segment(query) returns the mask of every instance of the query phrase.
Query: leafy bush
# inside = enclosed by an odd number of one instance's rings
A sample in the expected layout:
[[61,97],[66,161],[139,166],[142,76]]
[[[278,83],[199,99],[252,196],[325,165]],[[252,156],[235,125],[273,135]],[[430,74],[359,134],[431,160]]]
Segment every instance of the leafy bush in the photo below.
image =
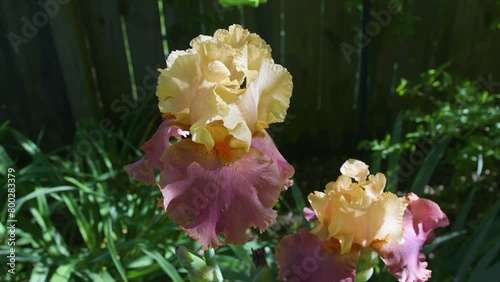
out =
[[[401,111],[395,121],[393,131],[382,140],[374,140],[361,143],[361,147],[371,151],[374,163],[387,167],[389,173],[388,182],[389,189],[414,192],[418,194],[428,193],[426,197],[437,198],[441,206],[449,216],[453,226],[449,232],[440,236],[426,250],[431,259],[430,265],[434,272],[432,281],[493,281],[494,273],[500,271],[499,259],[500,255],[496,234],[500,227],[499,198],[490,196],[498,194],[498,173],[500,166],[500,109],[499,102],[500,94],[495,93],[497,83],[493,82],[491,75],[474,80],[454,79],[446,70],[449,64],[430,70],[421,74],[419,83],[412,83],[403,78],[396,91],[411,106]],[[439,243],[443,245],[437,251],[436,247]]]

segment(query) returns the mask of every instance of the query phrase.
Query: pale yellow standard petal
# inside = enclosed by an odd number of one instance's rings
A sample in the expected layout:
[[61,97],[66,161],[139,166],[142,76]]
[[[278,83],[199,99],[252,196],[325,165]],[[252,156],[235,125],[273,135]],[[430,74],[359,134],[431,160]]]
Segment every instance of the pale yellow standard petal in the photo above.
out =
[[324,240],[330,237],[329,236],[327,227],[331,221],[332,214],[331,212],[331,208],[329,208],[330,203],[326,197],[327,197],[325,193],[317,191],[313,193],[309,194],[308,199],[313,209],[316,214],[318,219],[318,223],[312,231],[316,235]]
[[164,70],[160,70],[160,75],[158,79],[158,85],[156,94],[159,100],[159,108],[162,113],[168,113],[176,116],[176,121],[181,123],[190,124],[191,105],[199,92],[201,78],[201,72],[199,66],[199,54],[187,52],[181,53],[179,52],[172,61],[172,67]]
[[234,24],[229,26],[228,30],[222,29],[217,30],[214,34],[214,37],[217,41],[222,42],[231,46],[234,48],[239,48],[247,44],[248,44],[248,38],[250,34],[251,34],[249,30],[243,28],[241,25]]
[[364,162],[357,160],[353,159],[349,159],[342,165],[340,170],[342,174],[353,178],[357,181],[361,183],[365,181],[369,173],[368,166]]
[[386,184],[386,179],[385,175],[381,173],[377,173],[376,175],[371,175],[368,177],[368,181],[366,182],[362,185],[366,192],[368,196],[375,199],[382,195],[384,189]]
[[284,121],[292,90],[291,76],[285,68],[274,63],[271,57],[271,49],[259,35],[250,32],[239,25],[231,25],[228,30],[217,30],[213,36],[200,35],[190,42],[192,49],[172,52],[167,59],[167,68],[160,71],[157,92],[160,111],[166,116],[175,116],[175,122],[189,126],[192,140],[197,143],[204,144],[208,151],[218,146],[217,150],[226,152],[232,148],[249,150],[252,135],[268,127],[269,123]]
[[186,50],[176,50],[171,52],[170,52],[169,56],[168,56],[166,61],[167,67],[167,68],[171,68],[175,61],[178,57],[189,53],[190,51],[191,50],[184,51]]
[[329,182],[326,186],[325,192],[327,192],[327,193],[331,191],[337,192],[341,192],[345,190],[351,190],[351,186],[352,180],[350,177],[344,175],[340,175],[337,180],[332,182]]
[[238,105],[244,117],[252,131],[262,130],[267,124],[284,121],[289,105],[293,87],[292,78],[289,72],[281,66],[276,64],[270,59],[264,59],[261,66],[258,76],[255,81],[249,83],[248,89],[238,102]]
[[[230,113],[230,107],[219,97],[213,92],[206,94],[203,100],[198,100],[195,108],[198,108],[198,113],[202,113],[199,119],[196,120],[192,125],[190,129],[192,136],[192,140],[197,143],[204,144],[207,150],[210,151],[219,139],[224,140],[225,136],[221,136],[221,130],[216,129],[223,126],[222,122],[218,123],[216,121],[221,121]],[[223,132],[227,132],[226,128]],[[212,127],[217,127],[211,129]]]
[[225,80],[229,81],[230,72],[228,68],[221,61],[215,60],[208,63],[206,68],[207,70],[205,74],[205,77],[208,81],[221,83],[226,82]]

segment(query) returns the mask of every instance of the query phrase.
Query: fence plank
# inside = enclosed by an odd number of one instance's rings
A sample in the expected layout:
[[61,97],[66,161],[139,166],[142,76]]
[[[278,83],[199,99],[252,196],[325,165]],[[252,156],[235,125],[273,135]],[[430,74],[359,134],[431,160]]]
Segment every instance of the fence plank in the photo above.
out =
[[[319,31],[319,1],[310,2],[298,1],[286,1],[285,7],[286,21],[286,66],[293,76],[294,84],[294,94],[289,112],[296,114],[298,118],[292,121],[294,132],[290,132],[291,141],[295,141],[303,136],[312,136],[313,132],[317,133],[318,125],[315,121],[317,114],[315,109],[318,83],[318,77],[317,73],[318,69]],[[297,20],[305,14],[309,15],[306,23]]]
[[163,52],[161,31],[158,5],[157,1],[148,1],[124,0],[122,10],[126,25],[129,45],[137,90],[138,100],[140,101],[144,100],[145,95],[151,94],[156,89],[157,71],[158,67],[162,68],[166,67],[166,60]]
[[70,106],[75,120],[82,122],[98,119],[103,115],[102,111],[99,107],[99,102],[97,95],[95,82],[92,76],[91,68],[92,68],[90,55],[87,49],[86,44],[85,31],[83,25],[83,20],[79,12],[77,3],[73,1],[59,8],[58,15],[51,20],[50,24],[50,28],[53,34],[54,43],[56,52],[60,65]]
[[110,118],[114,121],[125,118],[130,111],[120,111],[121,105],[126,105],[125,99],[131,95],[131,79],[129,75],[120,19],[119,4],[119,0],[110,0],[106,1],[94,0],[78,1],[82,11],[85,25],[87,28],[87,35],[90,45],[90,49],[98,86],[98,94],[102,102],[103,111],[105,116]]
[[2,66],[4,74],[8,74],[5,78],[6,92],[2,92],[3,100],[7,101],[9,115],[14,127],[24,129],[24,133],[30,138],[36,139],[43,130],[45,134],[42,140],[44,145],[42,148],[53,149],[70,141],[74,130],[74,124],[65,94],[63,80],[54,49],[50,30],[47,26],[50,18],[36,2],[12,1],[1,1],[0,17],[3,21],[3,30],[8,34],[15,34],[24,41],[17,46],[17,53],[3,35],[1,45],[8,63]]
[[[26,103],[26,92],[22,76],[16,64],[16,54],[7,36],[0,36],[0,60],[2,63],[0,66],[0,82],[3,87],[0,93],[1,97],[0,102],[0,123],[10,120],[12,125],[17,129],[26,133],[31,131],[30,113],[24,113],[26,108],[22,108]],[[0,12],[0,34],[7,35],[11,32],[19,34],[20,29],[15,29],[16,23],[19,19],[9,3],[7,2],[2,2]],[[26,118],[21,119],[22,115]],[[4,11],[10,11],[6,14]]]
[[163,0],[164,6],[164,13],[167,39],[170,51],[188,49],[190,41],[201,33],[201,27],[202,19],[199,14],[198,5],[197,1],[190,1],[192,2],[185,1]]

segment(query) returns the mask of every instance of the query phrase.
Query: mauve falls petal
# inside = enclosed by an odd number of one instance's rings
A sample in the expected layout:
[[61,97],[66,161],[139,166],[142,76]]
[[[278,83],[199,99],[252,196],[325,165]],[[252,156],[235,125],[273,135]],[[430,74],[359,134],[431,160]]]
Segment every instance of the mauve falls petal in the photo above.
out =
[[[172,220],[202,244],[203,248],[215,248],[226,243],[243,244],[249,239],[246,232],[249,227],[256,227],[263,231],[273,222],[276,216],[276,211],[272,209],[278,200],[279,195],[283,188],[283,177],[280,173],[280,166],[272,157],[280,154],[269,146],[265,152],[257,148],[251,147],[249,151],[230,164],[224,164],[213,152],[207,152],[204,145],[195,143],[189,139],[185,139],[171,146],[161,158],[167,168],[161,173],[160,186],[164,199],[164,206]],[[222,241],[218,236],[222,234],[226,238]],[[282,162],[281,167],[286,167]]]
[[124,169],[130,177],[146,185],[153,185],[157,182],[155,180],[154,169],[163,170],[164,166],[160,160],[161,156],[170,146],[170,138],[173,137],[180,139],[180,138],[188,136],[189,132],[173,126],[172,127],[173,119],[165,119],[160,125],[155,133],[140,149],[146,153],[139,161],[125,166]]
[[432,237],[433,230],[439,227],[444,227],[450,224],[448,219],[437,204],[427,199],[421,199],[413,193],[407,197],[410,201],[405,211],[403,220],[404,230],[403,236],[404,240],[403,244],[378,242],[372,244],[372,246],[380,255],[391,273],[402,282],[414,282],[427,281],[431,276],[431,271],[427,269],[427,262],[425,262],[425,255],[420,252],[425,243]]
[[297,234],[285,236],[280,242],[276,248],[276,259],[279,269],[278,279],[284,279],[288,282],[354,282],[356,273],[356,265],[359,258],[359,247],[353,247],[350,252],[340,255],[340,245],[336,244],[333,248],[311,233],[307,228],[302,228]]
[[265,131],[261,132],[263,133],[258,133],[252,140],[251,146],[259,149],[265,153],[278,167],[283,183],[283,189],[286,189],[292,185],[293,185],[293,181],[290,179],[294,174],[294,169],[284,158],[276,147],[270,135]]

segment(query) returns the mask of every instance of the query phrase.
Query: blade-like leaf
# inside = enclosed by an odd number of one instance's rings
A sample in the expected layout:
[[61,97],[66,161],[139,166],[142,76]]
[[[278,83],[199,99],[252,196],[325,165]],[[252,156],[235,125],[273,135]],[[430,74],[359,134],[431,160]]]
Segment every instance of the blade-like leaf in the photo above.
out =
[[[397,150],[392,153],[388,156],[387,181],[387,186],[386,191],[390,191],[394,192],[398,190],[399,172],[399,164],[400,152],[401,151]],[[391,146],[397,144],[401,142],[402,131],[403,117],[403,113],[399,112],[395,120],[391,137]]]
[[426,158],[425,162],[420,168],[413,182],[410,190],[418,195],[422,195],[424,192],[424,188],[429,182],[438,164],[448,145],[451,140],[451,136],[443,136],[439,141],[434,147]]
[[157,262],[167,275],[171,278],[173,282],[183,282],[182,278],[180,276],[177,272],[176,268],[168,261],[156,250],[150,249],[144,246],[140,246],[141,250],[147,255],[154,259]]

